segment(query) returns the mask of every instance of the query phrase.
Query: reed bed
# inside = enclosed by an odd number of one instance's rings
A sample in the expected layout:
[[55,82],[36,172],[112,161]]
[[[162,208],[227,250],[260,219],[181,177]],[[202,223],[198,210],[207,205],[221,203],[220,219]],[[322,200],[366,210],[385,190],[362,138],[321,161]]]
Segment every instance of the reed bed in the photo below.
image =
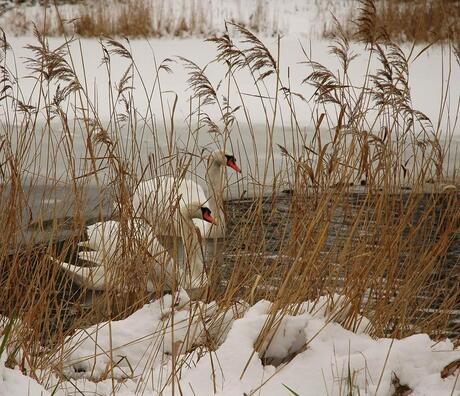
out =
[[[147,101],[163,101],[162,73],[173,73],[169,60],[155,66],[155,86],[145,87],[127,43],[111,39],[103,40],[104,64],[111,82],[108,96],[112,110],[110,120],[101,120],[85,80],[78,77],[73,63],[85,54],[71,53],[69,41],[53,50],[39,29],[35,29],[35,42],[29,45],[34,57],[28,60],[31,74],[37,81],[33,97],[24,98],[14,79],[7,38],[3,34],[1,59],[1,99],[4,112],[1,140],[1,215],[2,221],[0,298],[10,366],[16,365],[44,383],[50,372],[62,374],[65,358],[61,345],[77,330],[102,321],[124,318],[149,301],[165,294],[165,279],[155,278],[156,291],[150,295],[144,290],[153,259],[160,267],[165,258],[148,256],[143,243],[132,237],[129,225],[133,216],[132,193],[141,180],[164,174],[174,175],[177,180],[199,172],[205,151],[197,142],[197,131],[209,131],[213,147],[225,148],[253,165],[238,183],[238,195],[229,207],[230,228],[223,251],[208,259],[209,289],[200,297],[205,301],[216,301],[218,309],[205,319],[208,327],[218,327],[224,313],[232,309],[241,316],[241,305],[268,298],[274,305],[255,346],[262,357],[283,315],[295,315],[302,302],[327,295],[332,319],[353,331],[366,315],[371,324],[366,331],[374,337],[402,337],[422,332],[439,339],[459,332],[453,316],[459,300],[457,257],[455,264],[446,260],[457,242],[460,217],[455,169],[448,166],[450,137],[441,139],[442,127],[411,106],[408,57],[388,36],[374,36],[371,14],[362,14],[356,22],[368,57],[380,64],[374,73],[369,70],[363,86],[356,86],[347,73],[353,58],[347,33],[337,24],[330,55],[338,59],[342,68],[335,73],[305,54],[305,83],[315,87],[311,115],[315,130],[311,139],[297,120],[300,103],[307,101],[280,75],[280,54],[272,54],[258,37],[244,26],[228,23],[229,33],[209,38],[216,48],[216,61],[228,68],[220,86],[213,86],[204,69],[188,59],[179,60],[190,72],[191,95],[187,147],[178,144],[175,106],[158,115],[137,113],[132,93],[132,80],[140,81]],[[106,292],[94,294],[90,305],[84,304],[90,291],[75,287],[50,257],[74,263],[76,242],[85,238],[85,225],[109,217],[120,221],[123,241],[114,270],[113,286]],[[266,153],[258,152],[257,139],[237,76],[243,71],[250,73],[259,92],[260,109],[265,115]],[[65,199],[72,202],[68,211],[32,216],[29,196],[39,185],[43,190],[43,202],[37,213],[46,213],[46,202],[65,187]],[[211,355],[225,329],[221,329],[197,346],[172,351],[173,374],[166,382],[173,383],[192,352],[204,347]],[[282,121],[287,147],[272,144],[280,120],[281,104],[291,111]],[[122,58],[129,65],[120,81],[112,81],[110,64]],[[171,213],[162,213],[151,227],[157,235],[167,226]],[[141,150],[147,137],[154,147],[147,156]],[[98,196],[87,198],[89,184],[97,186]],[[235,90],[239,102],[229,103],[229,90]],[[239,133],[248,143],[243,148],[235,144]],[[274,164],[275,153],[284,155],[278,169]],[[218,119],[206,111],[211,108],[218,109]],[[345,296],[338,307],[335,293]],[[172,284],[172,296],[178,293],[178,284]],[[235,116],[237,111],[247,117],[242,121]],[[77,148],[77,135],[85,143]],[[280,201],[286,202],[284,211],[280,211]],[[40,150],[45,141],[48,152]]]
[[281,30],[276,15],[276,10],[268,10],[263,1],[255,0],[248,3],[237,3],[233,6],[220,1],[204,3],[199,1],[185,0],[178,2],[170,2],[162,0],[145,0],[111,1],[86,1],[66,2],[62,3],[53,1],[44,2],[41,6],[5,6],[3,21],[5,30],[17,35],[25,35],[33,33],[33,25],[39,26],[42,34],[49,36],[58,36],[75,34],[82,37],[97,37],[101,36],[122,37],[205,37],[216,33],[218,28],[215,23],[216,15],[224,14],[226,18],[247,27],[256,32],[275,34]]
[[[371,1],[365,2],[351,1],[350,9],[347,16],[340,17],[345,30],[351,34],[356,33],[356,27],[353,23],[359,13],[358,9],[363,7],[363,10],[367,9],[374,8],[375,20],[374,20],[376,31],[385,32],[393,40],[399,42],[410,42],[427,43],[439,41],[447,41],[451,40],[458,46],[460,38],[460,5],[454,0],[442,0],[438,1],[420,0],[411,1],[399,0],[382,0],[377,2]],[[326,25],[323,33],[327,38],[334,30],[333,25]]]

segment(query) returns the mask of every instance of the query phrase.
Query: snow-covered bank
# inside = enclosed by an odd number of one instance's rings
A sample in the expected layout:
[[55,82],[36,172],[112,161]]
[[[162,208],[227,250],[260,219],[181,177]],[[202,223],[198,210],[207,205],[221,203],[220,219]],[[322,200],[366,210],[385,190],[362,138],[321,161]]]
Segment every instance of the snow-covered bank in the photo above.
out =
[[[3,353],[0,357],[0,396],[48,396],[52,393],[49,392],[34,379],[22,373],[17,369],[12,369],[5,367],[6,353]],[[0,337],[0,344],[4,338]]]
[[[333,299],[321,297],[318,301],[302,303],[296,314],[279,313],[280,325],[274,327],[262,343],[257,353],[253,348],[268,316],[272,304],[262,300],[250,307],[241,302],[220,315],[216,315],[217,306],[213,303],[188,302],[186,296],[180,294],[174,302],[175,309],[171,310],[172,298],[168,296],[147,305],[126,319],[98,325],[78,332],[65,343],[63,356],[65,376],[70,380],[61,382],[57,387],[59,395],[90,394],[110,395],[114,387],[119,395],[172,395],[171,372],[173,365],[172,353],[179,357],[175,361],[175,391],[185,395],[288,395],[285,385],[301,395],[344,395],[351,388],[353,394],[392,395],[395,389],[392,380],[397,376],[400,384],[409,386],[415,395],[448,395],[460,391],[460,384],[456,380],[456,373],[442,380],[440,373],[447,364],[460,357],[460,350],[454,348],[450,341],[435,342],[426,335],[420,334],[399,340],[370,338],[365,332],[370,326],[366,318],[361,318],[355,332],[347,330],[340,324],[346,309],[345,300],[337,295]],[[217,349],[209,350],[207,345],[217,345]],[[55,379],[49,383],[49,387],[57,385]]]

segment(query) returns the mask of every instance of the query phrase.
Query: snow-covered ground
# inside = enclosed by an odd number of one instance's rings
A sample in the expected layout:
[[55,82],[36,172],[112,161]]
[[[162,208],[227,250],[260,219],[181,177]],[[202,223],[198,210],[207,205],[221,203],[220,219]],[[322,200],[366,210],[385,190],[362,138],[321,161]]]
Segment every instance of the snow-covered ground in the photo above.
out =
[[[62,353],[64,377],[59,382],[53,374],[44,382],[49,390],[56,390],[56,395],[111,395],[114,388],[119,395],[170,395],[174,391],[186,395],[289,395],[288,387],[303,396],[359,394],[364,395],[397,395],[395,387],[406,385],[412,389],[414,395],[451,395],[460,393],[460,384],[457,380],[458,371],[446,378],[441,378],[441,372],[445,366],[460,357],[460,350],[454,348],[450,341],[435,342],[426,335],[420,334],[399,340],[370,338],[365,332],[371,328],[366,318],[359,318],[353,332],[345,329],[340,323],[346,310],[346,301],[338,295],[301,304],[296,313],[291,315],[288,310],[278,313],[279,324],[264,339],[257,352],[254,346],[261,330],[269,317],[271,302],[260,301],[250,308],[246,303],[240,303],[217,315],[218,307],[213,303],[189,302],[184,294],[177,295],[171,310],[172,298],[168,295],[147,305],[124,320],[104,323],[79,331],[66,341]],[[40,395],[40,387],[18,372],[4,368],[1,375],[8,384],[14,376],[16,386],[30,387],[32,395]],[[15,396],[26,394],[12,391],[8,395]],[[175,371],[174,386],[171,382],[173,366]],[[216,349],[209,350],[208,345],[217,345]]]
[[[202,67],[206,67],[205,73],[215,88],[220,85],[219,98],[229,93],[229,105],[236,110],[233,114],[238,123],[233,125],[230,138],[234,147],[246,147],[249,137],[247,117],[256,130],[255,139],[259,154],[266,152],[267,120],[280,128],[274,135],[273,143],[289,147],[291,114],[287,101],[280,98],[276,119],[272,119],[271,108],[276,92],[276,84],[272,76],[265,80],[265,85],[259,93],[247,68],[236,72],[234,76],[242,93],[241,99],[233,81],[227,91],[226,67],[213,61],[216,55],[216,46],[197,37],[181,38],[162,38],[118,40],[131,51],[136,69],[129,83],[133,88],[130,94],[139,119],[153,125],[152,114],[157,128],[155,139],[161,146],[166,142],[163,113],[169,121],[174,107],[176,141],[179,147],[188,146],[190,112],[196,112],[198,104],[196,100],[190,103],[191,91],[187,82],[189,72],[177,56],[189,59]],[[314,106],[314,89],[303,81],[313,70],[305,64],[304,50],[312,60],[321,63],[335,73],[340,69],[340,62],[330,52],[331,42],[320,38],[318,30],[331,21],[331,12],[343,19],[353,1],[337,0],[308,2],[297,0],[288,0],[283,2],[252,0],[247,2],[215,0],[206,2],[182,1],[165,6],[161,0],[152,0],[152,9],[177,15],[188,12],[195,7],[202,7],[209,14],[208,31],[203,33],[204,39],[212,34],[222,34],[225,30],[225,21],[238,21],[237,14],[250,29],[250,18],[260,17],[268,27],[277,19],[281,34],[279,59],[280,77],[286,87],[307,99],[307,103],[295,96],[292,98],[298,123],[305,136],[312,136],[318,115],[312,115],[312,109],[321,110]],[[459,99],[460,69],[449,45],[436,45],[423,52],[425,44],[413,47],[408,44],[401,46],[407,57],[411,53],[409,84],[413,108],[426,114],[435,126],[440,125],[443,137],[448,133],[460,134],[456,121]],[[115,86],[123,76],[130,64],[128,60],[111,54],[110,74],[101,62],[104,55],[103,47],[98,39],[79,39],[70,45],[71,61],[100,120],[107,125],[113,114],[110,94],[115,94]],[[30,63],[26,60],[35,56],[26,46],[38,44],[28,29],[26,34],[15,38],[12,31],[7,37],[12,49],[8,54],[6,63],[12,76],[19,78],[13,88],[19,89],[19,97],[27,104],[38,105],[36,80],[31,77]],[[373,60],[368,71],[368,54],[362,45],[352,45],[352,52],[359,56],[350,64],[349,75],[353,86],[360,87],[367,75],[382,66]],[[261,29],[257,34],[277,60],[277,37]],[[216,105],[200,108],[218,124],[222,115]],[[72,100],[62,105],[70,118],[81,117],[75,107],[81,105]],[[215,135],[202,130],[195,136],[201,146],[216,140]],[[43,7],[15,7],[1,18],[7,18],[10,12],[22,11],[31,14],[43,12]],[[147,152],[152,149],[153,139],[147,132],[144,136],[143,149]],[[166,63],[173,73],[160,70],[158,83],[156,70],[166,58],[174,61]],[[49,38],[50,49],[55,49],[63,43],[63,38]],[[52,97],[63,83],[50,84],[48,95]],[[81,6],[64,5],[62,10],[69,13]],[[0,120],[4,120],[7,112],[5,106],[0,111]],[[264,9],[264,15],[258,17],[254,9]],[[120,100],[116,109],[122,113],[124,106]],[[263,104],[268,108],[268,118],[264,112]],[[47,12],[52,13],[55,8],[49,7]],[[4,22],[7,33],[9,24]],[[160,100],[159,86],[163,94]],[[261,101],[260,94],[267,97]],[[77,135],[75,145],[80,143]],[[104,48],[111,49],[106,42]],[[82,136],[81,144],[87,138]]]
[[[350,2],[336,0],[328,2],[306,2],[292,0],[280,3],[268,1],[234,2],[212,1],[205,7],[212,15],[212,32],[219,34],[224,31],[224,20],[232,20],[234,13],[242,13],[249,22],[252,8],[263,5],[266,13],[277,17],[286,28],[282,32],[279,57],[280,77],[284,85],[307,100],[306,102],[294,95],[292,99],[300,132],[293,128],[290,106],[281,94],[275,119],[271,108],[276,94],[276,84],[273,76],[266,79],[259,93],[247,68],[235,72],[235,79],[242,93],[241,98],[233,80],[227,90],[226,67],[213,61],[217,53],[215,45],[200,38],[162,38],[119,40],[132,54],[136,69],[128,83],[134,88],[128,91],[132,106],[136,110],[142,135],[141,154],[144,161],[150,153],[165,147],[167,140],[173,138],[178,149],[198,152],[197,148],[224,146],[224,137],[211,133],[204,128],[191,135],[188,131],[196,129],[197,100],[190,102],[192,93],[187,82],[188,71],[178,56],[189,59],[205,69],[205,73],[215,88],[219,86],[218,97],[223,102],[223,96],[229,96],[229,104],[234,110],[235,122],[225,143],[237,157],[244,169],[251,169],[251,176],[260,179],[258,169],[264,168],[267,153],[273,150],[275,167],[268,169],[267,182],[281,169],[283,159],[277,143],[292,151],[294,143],[299,147],[299,138],[307,143],[314,133],[314,126],[322,109],[314,104],[314,89],[303,81],[313,70],[305,64],[304,49],[311,59],[324,65],[336,74],[340,69],[340,62],[330,52],[331,42],[318,38],[320,34],[311,34],[311,30],[319,28],[331,9],[335,14],[344,15]],[[407,56],[411,53],[409,84],[413,107],[427,115],[436,127],[440,124],[441,138],[453,133],[455,142],[451,145],[450,170],[454,167],[453,158],[460,142],[460,131],[456,122],[459,99],[460,69],[448,45],[436,45],[425,51],[423,43],[412,48],[408,43],[401,46]],[[99,39],[78,39],[70,45],[71,62],[103,126],[114,122],[112,96],[116,94],[116,87],[131,63],[112,53],[109,74],[106,65],[101,63],[104,53]],[[27,59],[35,57],[27,45],[38,44],[33,36],[11,36],[6,36],[12,48],[8,53],[6,62],[12,75],[18,78],[13,86],[24,103],[38,105],[36,80],[32,78]],[[349,74],[352,86],[361,87],[367,73],[382,67],[374,58],[368,71],[368,54],[362,45],[353,44],[351,50],[358,57],[351,63]],[[77,97],[61,104],[69,119],[83,117]],[[73,141],[76,158],[83,157],[87,136],[79,133],[76,126]],[[277,38],[262,31],[257,33],[277,60]],[[199,109],[222,127],[220,108],[215,105],[207,105]],[[47,114],[41,105],[41,112],[35,132],[39,137]],[[50,83],[48,95],[52,97],[65,83]],[[63,44],[63,38],[53,37],[49,39],[50,50]],[[0,121],[12,116],[4,102],[0,111]],[[56,119],[54,129],[56,143],[62,134],[62,127]],[[173,61],[166,63],[172,72],[161,69],[157,75],[156,70],[166,58]],[[56,152],[57,169],[65,171],[65,166],[60,164],[61,154]],[[272,141],[267,138],[272,122],[276,125]],[[331,137],[322,123],[323,143]],[[123,113],[124,105],[120,99],[116,106],[118,112]],[[174,118],[175,134],[171,136],[170,118]],[[35,157],[45,168],[48,158]],[[47,151],[46,140],[40,143],[43,154]],[[30,12],[39,12],[40,7],[25,8]],[[187,9],[193,2],[184,1],[183,8]],[[255,132],[251,135],[248,117]],[[142,127],[144,119],[148,125],[147,130]],[[150,131],[152,124],[156,129],[154,133]],[[37,167],[35,173],[44,173]],[[271,144],[273,149],[267,149],[267,144]],[[268,117],[263,109],[268,108]],[[110,49],[106,41],[105,48]]]
[[[226,69],[221,64],[211,63],[217,54],[215,45],[198,38],[174,39],[131,39],[129,43],[119,40],[130,49],[138,71],[132,82],[134,88],[133,97],[136,108],[140,115],[147,116],[150,109],[159,119],[161,115],[161,104],[157,93],[155,65],[159,66],[164,59],[172,59],[176,62],[169,63],[173,73],[160,72],[161,86],[165,109],[172,109],[176,94],[178,99],[175,115],[182,125],[190,113],[189,99],[191,92],[187,83],[188,75],[184,65],[177,57],[184,57],[206,68],[205,74],[216,88],[225,75]],[[410,63],[410,88],[414,108],[423,112],[436,124],[439,117],[439,106],[449,83],[450,87],[446,102],[449,108],[444,111],[444,117],[454,117],[459,98],[460,68],[447,47],[439,45],[430,48],[414,61]],[[302,37],[292,35],[281,38],[280,67],[280,76],[287,86],[288,80],[293,91],[309,99],[310,105],[300,101],[296,102],[297,115],[301,126],[313,127],[310,110],[313,105],[312,98],[315,89],[302,82],[313,70],[305,64],[306,58],[302,50],[302,46],[313,60],[325,65],[333,72],[339,71],[339,61],[329,53],[331,42],[324,40],[311,41]],[[87,85],[88,96],[92,99],[101,119],[106,120],[110,117],[111,109],[109,98],[109,80],[106,68],[101,62],[104,54],[103,49],[98,39],[79,39],[70,46],[73,60],[79,79]],[[25,59],[33,57],[33,53],[25,46],[38,43],[34,37],[7,37],[16,59],[10,56],[8,64],[13,72],[19,79],[17,83],[25,100],[29,98],[35,84]],[[250,96],[259,94],[247,69],[236,73],[236,79],[245,96],[244,100],[253,124],[265,124],[265,117],[259,99]],[[366,74],[368,54],[364,54],[364,47],[360,45],[352,45],[352,52],[358,56],[351,64],[349,75],[354,85],[359,86],[363,83]],[[114,55],[111,64],[111,82],[115,83],[120,80],[129,65],[128,61]],[[277,39],[272,37],[260,38],[275,57],[277,52]],[[49,38],[50,49],[55,49],[63,43],[63,38]],[[230,104],[240,105],[234,85],[231,89]],[[266,84],[269,95],[275,95],[275,85],[273,79],[269,79]],[[202,109],[216,118],[220,115],[217,108],[212,106]],[[245,117],[241,110],[234,113],[237,119],[244,123]],[[155,87],[154,101],[147,103],[147,97]],[[402,45],[403,49],[408,56],[411,50],[411,45]],[[420,45],[413,48],[413,54],[420,52],[425,46]],[[278,125],[283,123],[282,113],[275,120]],[[283,103],[284,117],[288,116],[287,105]],[[381,66],[374,61],[371,67],[371,71]],[[51,85],[50,89],[53,94],[56,86]],[[286,125],[288,118],[283,118]]]
[[[36,396],[48,396],[52,393],[49,392],[34,379],[21,373],[18,369],[13,369],[5,367],[6,353],[3,353],[0,357],[0,396],[21,396],[25,395]],[[0,343],[4,338],[0,337]]]

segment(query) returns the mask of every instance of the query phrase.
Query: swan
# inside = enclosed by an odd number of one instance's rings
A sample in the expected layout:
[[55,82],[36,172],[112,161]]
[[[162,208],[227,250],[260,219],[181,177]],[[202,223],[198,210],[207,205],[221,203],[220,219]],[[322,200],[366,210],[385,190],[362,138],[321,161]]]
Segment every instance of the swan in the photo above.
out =
[[[178,206],[180,208],[192,201],[203,202],[208,202],[209,207],[216,219],[218,225],[213,225],[200,219],[194,219],[194,223],[198,228],[202,238],[216,238],[225,236],[225,220],[223,209],[224,171],[226,165],[237,172],[241,173],[234,156],[221,150],[216,150],[208,158],[206,173],[205,177],[209,199],[207,198],[201,185],[189,179],[178,180],[177,178],[166,176],[158,177],[141,182],[133,194],[133,205],[134,213],[142,215],[150,222],[157,222],[161,216],[174,215]],[[179,228],[180,222],[177,222],[173,232],[171,229],[158,231],[158,235],[177,235],[181,232]]]
[[[88,236],[88,240],[79,242],[77,245],[85,248],[92,249],[92,251],[82,251],[78,253],[79,258],[88,261],[99,264],[102,264],[106,260],[110,261],[116,256],[120,229],[118,221],[108,220],[109,221],[98,222],[86,227],[86,231]],[[140,220],[136,219],[133,227],[135,231],[139,231],[143,234],[144,229],[143,224]]]
[[[91,251],[83,251],[78,253],[79,258],[90,262],[95,265],[91,267],[83,267],[70,264],[50,257],[52,261],[58,264],[73,280],[78,285],[94,290],[105,290],[111,286],[111,281],[117,275],[112,263],[121,257],[119,257],[121,249],[120,242],[120,222],[111,220],[94,224],[87,227],[88,241],[79,242],[79,246],[95,249]],[[171,257],[157,239],[153,236],[151,228],[144,222],[138,219],[134,219],[129,226],[136,249],[144,246],[146,250],[155,260],[155,272],[161,276],[159,268],[164,268],[167,282],[172,286],[174,263]],[[194,217],[212,223],[218,223],[212,215],[210,209],[198,203],[192,202],[181,208],[180,213],[182,236],[184,243],[196,244],[197,233],[192,229]],[[203,272],[203,260],[199,251],[191,249],[186,254],[186,271],[182,275],[183,271],[179,270],[179,282],[188,285],[197,285]],[[151,292],[155,290],[154,284],[150,278],[146,286],[147,291]]]

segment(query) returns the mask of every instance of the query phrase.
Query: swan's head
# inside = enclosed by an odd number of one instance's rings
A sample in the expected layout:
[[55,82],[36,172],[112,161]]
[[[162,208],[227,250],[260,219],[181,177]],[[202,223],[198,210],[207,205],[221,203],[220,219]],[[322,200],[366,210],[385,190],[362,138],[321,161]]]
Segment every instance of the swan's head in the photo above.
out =
[[208,207],[204,206],[199,203],[192,202],[186,205],[181,211],[182,216],[187,217],[190,219],[200,219],[213,224],[218,224],[216,219],[212,215],[211,211]]
[[241,169],[237,166],[236,159],[233,154],[230,154],[220,150],[217,150],[212,153],[210,157],[210,162],[211,164],[215,164],[223,167],[228,166],[236,171],[236,172],[241,173]]

